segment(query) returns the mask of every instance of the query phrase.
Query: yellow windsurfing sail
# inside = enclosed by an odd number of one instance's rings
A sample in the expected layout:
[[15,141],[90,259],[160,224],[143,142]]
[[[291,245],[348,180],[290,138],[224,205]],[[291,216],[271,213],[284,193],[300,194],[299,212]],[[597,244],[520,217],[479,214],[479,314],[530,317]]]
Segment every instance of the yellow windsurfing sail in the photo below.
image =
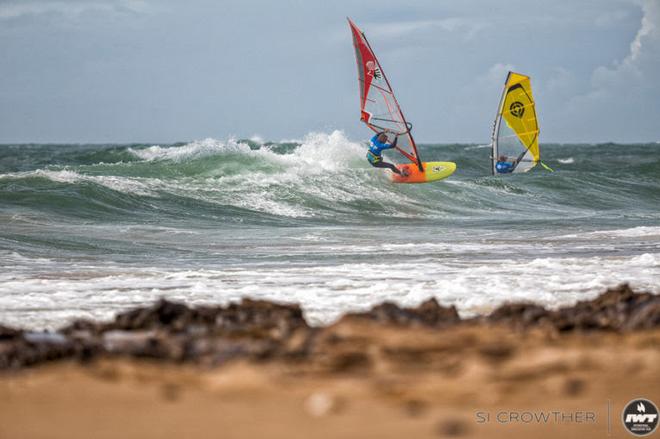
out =
[[511,172],[516,173],[529,171],[540,162],[540,151],[538,142],[539,128],[531,86],[530,77],[509,71],[505,84],[494,127],[492,142],[492,169],[494,175],[498,173],[496,167],[498,161],[505,161],[513,164]]

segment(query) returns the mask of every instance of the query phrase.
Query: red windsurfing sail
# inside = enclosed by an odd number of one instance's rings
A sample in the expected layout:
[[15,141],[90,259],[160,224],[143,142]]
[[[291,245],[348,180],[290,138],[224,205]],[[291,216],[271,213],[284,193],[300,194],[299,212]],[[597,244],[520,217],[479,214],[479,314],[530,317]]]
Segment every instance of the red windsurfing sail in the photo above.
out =
[[403,155],[418,166],[421,172],[423,172],[422,162],[417,151],[416,145],[411,133],[412,126],[405,118],[387,78],[364,34],[349,18],[348,20],[352,33],[356,56],[360,94],[360,100],[361,120],[370,128],[376,132],[386,131],[389,135],[398,137],[397,148]]

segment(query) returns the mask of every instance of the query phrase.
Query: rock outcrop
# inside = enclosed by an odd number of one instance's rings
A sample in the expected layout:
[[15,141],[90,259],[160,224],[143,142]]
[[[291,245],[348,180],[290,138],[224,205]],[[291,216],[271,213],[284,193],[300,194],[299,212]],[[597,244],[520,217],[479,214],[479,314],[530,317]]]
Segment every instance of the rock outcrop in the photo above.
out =
[[[216,366],[238,358],[253,361],[281,360],[286,361],[318,361],[324,369],[353,371],[369,368],[374,358],[366,353],[374,343],[364,335],[364,325],[377,328],[370,333],[389,331],[382,339],[408,336],[405,331],[421,328],[425,331],[442,331],[456,327],[499,327],[517,331],[536,329],[551,331],[556,334],[579,333],[592,331],[623,332],[655,329],[660,326],[660,295],[634,292],[627,284],[609,290],[593,300],[579,302],[574,306],[551,310],[532,304],[506,304],[493,311],[490,315],[462,320],[454,307],[444,307],[432,298],[413,308],[403,308],[388,302],[373,307],[369,312],[347,314],[335,324],[324,328],[314,328],[308,325],[299,306],[247,299],[227,306],[204,306],[192,307],[164,300],[120,314],[111,322],[76,321],[56,332],[31,332],[0,326],[0,369],[16,369],[49,361],[68,359],[84,361],[104,356],[121,356]],[[421,358],[437,357],[438,353],[416,351],[414,345],[403,343],[406,348],[386,346],[379,350],[381,356]],[[493,348],[489,344],[480,355],[496,361],[509,356],[510,346]],[[447,351],[447,347],[435,346],[438,352]],[[446,355],[441,360],[448,364]]]

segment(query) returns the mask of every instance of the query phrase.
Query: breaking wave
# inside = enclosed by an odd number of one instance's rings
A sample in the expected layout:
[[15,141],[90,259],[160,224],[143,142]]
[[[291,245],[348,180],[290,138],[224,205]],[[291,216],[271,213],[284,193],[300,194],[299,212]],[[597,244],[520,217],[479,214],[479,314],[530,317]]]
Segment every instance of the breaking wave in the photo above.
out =
[[624,214],[634,200],[637,215],[655,215],[660,188],[660,163],[654,145],[619,146],[615,145],[544,145],[544,160],[558,170],[554,174],[538,170],[525,175],[494,177],[489,175],[489,149],[481,145],[425,145],[421,147],[426,160],[448,160],[458,162],[458,171],[449,179],[438,183],[422,185],[397,185],[390,183],[386,171],[372,169],[364,158],[365,145],[348,139],[340,130],[330,133],[311,133],[299,142],[265,142],[261,140],[209,139],[174,145],[36,145],[0,147],[0,190],[5,208],[12,206],[50,214],[108,221],[139,217],[146,221],[162,221],[163,217],[247,223],[269,222],[299,224],[306,221],[340,223],[362,222],[377,218],[383,221],[492,221],[504,210],[508,214],[499,221],[528,219],[532,221]]

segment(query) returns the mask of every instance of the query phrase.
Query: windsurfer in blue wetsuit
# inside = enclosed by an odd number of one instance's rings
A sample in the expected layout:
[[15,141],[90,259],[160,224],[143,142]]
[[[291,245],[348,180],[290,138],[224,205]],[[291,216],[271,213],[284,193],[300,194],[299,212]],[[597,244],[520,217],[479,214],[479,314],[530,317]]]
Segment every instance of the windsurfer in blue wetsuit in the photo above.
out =
[[512,173],[515,168],[516,164],[516,160],[513,160],[513,162],[509,161],[507,156],[501,155],[499,157],[495,167],[496,171],[500,174],[508,173]]
[[396,147],[398,137],[396,137],[392,143],[387,143],[388,138],[386,132],[380,132],[373,136],[370,141],[370,146],[367,155],[367,159],[372,166],[379,168],[388,168],[393,172],[400,175],[404,175],[394,164],[383,162],[382,151],[386,149],[390,149]]

